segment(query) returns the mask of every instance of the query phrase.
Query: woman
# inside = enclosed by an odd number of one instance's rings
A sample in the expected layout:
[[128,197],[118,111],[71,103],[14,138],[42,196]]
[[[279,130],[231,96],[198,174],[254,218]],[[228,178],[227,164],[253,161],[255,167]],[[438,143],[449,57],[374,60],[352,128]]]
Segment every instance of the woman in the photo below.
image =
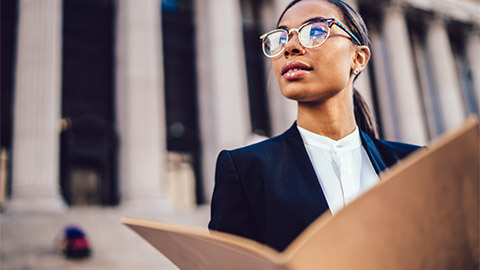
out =
[[358,13],[341,0],[297,0],[290,3],[280,17],[276,29],[262,36],[263,50],[266,56],[271,58],[273,68],[281,93],[287,98],[297,101],[298,107],[297,120],[290,129],[281,135],[259,143],[231,151],[222,151],[218,158],[209,229],[230,233],[256,240],[280,251],[284,250],[307,226],[327,210],[333,214],[378,182],[378,174],[418,148],[417,146],[375,139],[375,129],[367,108],[358,93],[353,88],[353,82],[367,64],[370,56],[366,26]]

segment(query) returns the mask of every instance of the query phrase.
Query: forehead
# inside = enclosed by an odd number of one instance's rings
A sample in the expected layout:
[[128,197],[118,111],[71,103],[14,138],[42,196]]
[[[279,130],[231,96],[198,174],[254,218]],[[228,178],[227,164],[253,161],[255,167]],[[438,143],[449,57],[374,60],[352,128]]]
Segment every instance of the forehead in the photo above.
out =
[[288,28],[297,27],[309,20],[315,18],[321,17],[326,18],[335,18],[341,21],[343,16],[341,16],[339,9],[333,4],[327,1],[321,0],[304,0],[299,2],[287,10],[279,24],[279,26],[283,26]]

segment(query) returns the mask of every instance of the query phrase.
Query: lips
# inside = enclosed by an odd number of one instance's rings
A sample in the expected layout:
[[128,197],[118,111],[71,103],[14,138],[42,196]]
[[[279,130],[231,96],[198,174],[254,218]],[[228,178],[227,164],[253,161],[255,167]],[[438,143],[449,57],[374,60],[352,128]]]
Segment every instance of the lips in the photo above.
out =
[[282,68],[282,75],[284,78],[288,80],[297,79],[301,78],[302,76],[306,74],[313,69],[312,67],[305,63],[297,61],[292,62],[288,63]]

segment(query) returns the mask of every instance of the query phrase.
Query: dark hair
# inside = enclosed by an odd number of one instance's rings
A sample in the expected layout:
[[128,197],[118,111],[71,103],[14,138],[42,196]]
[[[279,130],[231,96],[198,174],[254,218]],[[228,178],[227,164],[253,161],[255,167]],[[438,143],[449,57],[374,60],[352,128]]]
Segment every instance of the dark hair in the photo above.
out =
[[[360,14],[348,4],[340,0],[322,0],[333,4],[338,8],[343,16],[342,18],[336,18],[341,20],[345,25],[359,40],[362,45],[370,46],[370,42],[366,25]],[[359,92],[354,87],[353,92],[355,119],[360,129],[373,137],[377,137],[377,127],[374,115],[373,114]],[[286,11],[302,0],[294,0],[288,4],[278,19],[277,26],[278,26]],[[354,81],[356,80],[359,74],[355,76]]]

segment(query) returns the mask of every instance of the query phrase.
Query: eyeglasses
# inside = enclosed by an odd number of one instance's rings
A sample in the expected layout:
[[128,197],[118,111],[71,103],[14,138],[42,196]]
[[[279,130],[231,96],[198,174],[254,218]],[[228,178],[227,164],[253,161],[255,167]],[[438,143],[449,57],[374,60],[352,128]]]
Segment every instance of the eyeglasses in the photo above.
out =
[[280,28],[264,34],[259,38],[262,40],[262,48],[265,55],[270,58],[276,57],[284,51],[285,45],[288,41],[290,36],[293,32],[297,32],[298,38],[301,45],[307,48],[314,48],[323,44],[328,38],[330,33],[330,29],[333,25],[337,25],[353,38],[352,39],[359,45],[362,45],[358,38],[341,23],[337,20],[333,18],[326,19],[318,19],[307,22],[298,28],[294,28],[289,30]]

